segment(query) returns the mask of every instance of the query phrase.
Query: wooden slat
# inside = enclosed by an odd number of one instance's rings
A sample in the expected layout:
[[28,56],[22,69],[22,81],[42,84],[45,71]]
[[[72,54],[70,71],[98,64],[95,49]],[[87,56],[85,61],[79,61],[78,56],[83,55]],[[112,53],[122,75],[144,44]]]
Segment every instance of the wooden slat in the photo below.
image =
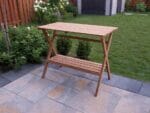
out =
[[17,1],[15,0],[13,0],[12,4],[13,4],[14,13],[15,19],[14,24],[19,25],[20,23],[19,14]]
[[7,0],[8,2],[9,11],[10,13],[9,12],[10,19],[9,23],[13,25],[13,22],[16,21],[16,15],[14,14],[13,1],[15,0]]
[[108,35],[119,28],[115,27],[101,26],[95,25],[79,24],[71,23],[57,22],[55,23],[49,24],[47,25],[39,26],[39,29],[45,29],[54,30],[66,32],[78,33],[83,34],[94,35],[99,36],[103,36],[101,37],[106,36]]
[[[32,17],[34,16],[33,9],[33,5],[35,0],[0,0],[0,22],[2,22],[4,18],[4,14],[6,17],[6,21],[7,19],[8,24],[14,25],[18,25],[22,23],[23,24],[30,22]],[[6,8],[3,8],[4,7]]]
[[27,18],[27,24],[29,22],[30,18],[29,14],[30,16],[29,11],[30,6],[29,5],[29,1],[26,0],[25,3],[26,1],[25,5],[26,3],[26,9],[25,7],[26,11],[27,15],[26,14]]
[[99,44],[100,40],[98,40],[86,38],[81,37],[77,36],[71,36],[67,35],[57,34],[58,37],[61,37],[70,39],[74,39],[86,41],[93,42],[98,42]]
[[35,14],[34,13],[34,8],[33,8],[35,0],[30,0],[30,21],[34,18]]
[[22,6],[23,8],[22,1],[23,0],[17,0],[18,7],[19,17],[21,21],[22,24],[24,24],[24,12]]
[[2,15],[3,17],[2,12],[1,4],[2,6],[1,0],[0,1],[0,22],[4,21],[3,20],[2,17],[3,19]]
[[28,18],[30,22],[31,20],[31,10],[32,0],[30,0],[28,6],[28,10],[29,18]]
[[5,9],[6,5],[4,5],[5,3],[5,1],[1,0],[1,5],[0,3],[1,7],[2,19],[2,23],[6,23],[4,22],[8,20],[7,19],[6,16],[7,18],[6,7]]
[[4,1],[4,2],[6,5],[5,9],[6,7],[5,11],[6,9],[6,15],[8,23],[12,22],[11,21],[10,10],[10,9],[9,5],[8,0]]
[[99,74],[102,66],[102,64],[97,63],[89,61],[79,59],[70,57],[68,56],[58,55],[57,53],[57,55],[49,59],[49,62],[55,63],[69,67],[81,70],[95,74]]
[[24,22],[26,25],[27,21],[27,16],[26,5],[26,1],[24,0],[22,0],[22,4],[23,8],[22,6],[23,10],[24,18]]

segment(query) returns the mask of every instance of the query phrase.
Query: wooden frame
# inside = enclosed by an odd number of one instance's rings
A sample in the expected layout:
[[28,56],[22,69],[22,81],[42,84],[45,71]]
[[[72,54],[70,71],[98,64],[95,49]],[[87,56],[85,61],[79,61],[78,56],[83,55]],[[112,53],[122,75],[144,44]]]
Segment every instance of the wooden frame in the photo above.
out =
[[[61,23],[57,22],[57,23],[50,24],[42,26],[37,27],[42,30],[49,45],[49,49],[47,58],[45,63],[44,70],[42,76],[42,78],[46,78],[45,77],[49,63],[54,63],[65,66],[81,70],[95,74],[99,76],[99,77],[96,89],[95,96],[97,96],[99,91],[100,84],[102,80],[102,76],[105,68],[108,74],[108,80],[110,80],[111,76],[110,67],[109,63],[108,56],[109,51],[112,40],[112,35],[115,30],[117,30],[117,27],[111,27],[99,26],[89,25],[79,24],[65,23]],[[89,61],[79,59],[61,55],[57,54],[57,52],[54,46],[54,40],[57,36],[61,36],[65,38],[69,38],[81,40],[97,42],[102,44],[104,56],[103,63],[101,64]],[[58,34],[59,31],[64,32],[69,32],[78,33],[87,34],[99,36],[99,40],[95,39],[89,39],[80,37]],[[52,37],[50,37],[47,31],[48,30],[52,30],[53,32],[53,33]]]

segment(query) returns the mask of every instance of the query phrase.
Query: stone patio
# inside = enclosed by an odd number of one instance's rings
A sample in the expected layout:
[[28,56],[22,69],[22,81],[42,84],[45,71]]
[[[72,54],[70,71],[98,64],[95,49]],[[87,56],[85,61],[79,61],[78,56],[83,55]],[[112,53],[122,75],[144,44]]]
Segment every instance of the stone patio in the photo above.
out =
[[[101,86],[100,91],[98,97],[93,97],[96,85],[96,77],[89,74],[81,72],[67,68],[62,67],[62,68],[55,67],[55,69],[50,67],[48,70],[47,75],[45,79],[40,78],[43,69],[43,65],[39,67],[34,69],[34,70],[21,75],[25,75],[8,84],[0,88],[0,113],[150,113],[150,97],[142,95],[149,94],[149,90],[147,91],[149,84],[147,83],[144,84],[139,81],[134,81],[133,79],[133,84],[125,78],[117,78],[113,77],[111,81],[106,80],[106,76],[104,75],[103,83]],[[125,82],[115,87],[115,83],[123,79]],[[129,88],[126,84],[130,84],[131,88]],[[136,84],[138,88],[134,88],[134,84]]]

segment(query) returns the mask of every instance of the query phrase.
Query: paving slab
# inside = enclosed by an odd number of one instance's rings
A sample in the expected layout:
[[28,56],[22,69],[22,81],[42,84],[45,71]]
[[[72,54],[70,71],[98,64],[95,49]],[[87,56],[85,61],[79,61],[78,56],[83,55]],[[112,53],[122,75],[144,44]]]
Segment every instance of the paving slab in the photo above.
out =
[[79,112],[79,111],[72,108],[68,107],[64,105],[54,101],[47,98],[46,98],[42,100],[33,106],[33,108],[27,113],[82,113],[84,112]]
[[[60,71],[53,68],[49,68],[47,78],[43,79],[42,80],[40,76],[41,74],[39,70],[33,71],[16,80],[9,84],[4,87],[0,88],[0,113],[150,113],[150,97],[144,96],[122,89],[106,84],[102,83],[99,90],[98,97],[94,97],[94,95],[97,83],[96,81],[77,76]],[[53,76],[57,76],[54,79]],[[62,78],[60,77],[62,74]],[[124,82],[127,83],[129,82]],[[144,89],[144,84],[143,87]],[[142,87],[141,90],[142,92]]]
[[120,88],[121,89],[123,89],[131,92],[138,93],[143,83],[143,82],[128,78],[127,78],[120,76],[119,76],[112,74],[112,76],[111,80],[108,80],[106,76],[104,76],[103,83],[105,83],[105,84]]
[[5,78],[0,76],[0,87],[2,87],[9,83],[11,82],[9,80]]
[[131,94],[129,95],[124,98],[122,98],[115,109],[114,113],[150,113],[150,98],[144,97],[140,95],[135,94]]
[[8,91],[2,88],[0,88],[0,104],[2,104],[8,102],[14,98],[15,98],[16,94],[12,93],[11,93]]
[[143,83],[143,84],[140,91],[139,90],[139,94],[146,95],[144,96],[149,96],[150,98],[150,83]]
[[[58,83],[62,83],[70,77],[70,75],[61,71],[51,68],[48,68],[46,73],[45,78]],[[40,67],[33,71],[31,73],[35,75],[36,76],[37,76],[41,77],[43,72],[44,66]]]
[[89,87],[88,87],[85,89],[79,91],[75,89],[70,88],[62,85],[57,86],[57,87],[49,92],[48,95],[49,98],[64,104],[66,105],[74,108],[85,113],[100,113],[98,112],[106,113],[110,113],[114,111],[115,107],[119,101],[120,100],[120,96],[115,94],[106,92],[101,90],[98,96],[99,97],[94,97],[94,93],[96,84],[90,86],[93,86],[91,88],[88,84]]
[[[12,82],[9,84],[5,86],[4,87],[4,88],[17,94],[24,90],[29,84],[31,82],[34,80],[40,79],[38,77],[33,75],[29,73],[30,74],[27,74],[24,76],[18,79],[13,82]],[[16,85],[17,84],[19,85]]]
[[53,82],[46,79],[36,78],[38,79],[32,80],[31,80],[26,86],[23,91],[22,91],[17,95],[21,95],[20,96],[25,98],[35,103],[38,101],[47,94],[48,91],[54,88],[56,84]]
[[32,64],[28,64],[23,66],[22,65],[21,69],[16,70],[12,70],[8,72],[2,74],[2,77],[6,78],[7,80],[12,81],[16,80],[21,77],[33,70],[38,67],[42,65],[41,64],[37,65]]
[[[126,90],[136,93],[138,93],[140,89],[142,86],[143,82],[136,80],[120,76],[114,74],[110,75],[112,76],[110,81],[109,79],[108,81],[108,77],[106,72],[103,73],[103,77],[102,81],[104,84],[111,85],[111,86],[120,88]],[[73,69],[65,67],[63,67],[58,70],[60,70],[70,74],[76,75],[76,76],[89,79],[94,81],[98,81],[98,76],[96,75],[87,73]]]
[[0,113],[27,113],[30,108],[32,107],[32,103],[29,101],[15,94],[4,89],[0,89]]
[[72,75],[72,76],[62,83],[61,85],[67,86],[67,87],[75,89],[79,91],[81,91],[87,88],[89,86],[87,85],[91,83],[91,80],[79,77]]

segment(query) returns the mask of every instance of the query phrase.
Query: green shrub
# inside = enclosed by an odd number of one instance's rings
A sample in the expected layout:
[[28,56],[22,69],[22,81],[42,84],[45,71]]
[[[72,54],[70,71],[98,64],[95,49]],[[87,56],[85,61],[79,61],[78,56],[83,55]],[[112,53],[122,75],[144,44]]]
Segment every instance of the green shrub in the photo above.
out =
[[35,16],[35,20],[36,20],[38,24],[44,24],[51,23],[57,21],[57,15],[54,14],[54,10],[53,12],[52,10],[48,3],[47,3],[43,1],[38,1],[36,0],[34,6]]
[[78,47],[76,51],[77,57],[83,59],[88,59],[88,57],[91,51],[91,47],[89,42],[81,41],[79,41]]
[[134,9],[135,8],[130,5],[131,4],[131,0],[126,0],[125,5],[125,11],[133,11]]
[[5,52],[0,52],[0,67],[2,71],[6,71],[10,69],[16,69],[20,67],[22,65],[26,63],[26,57],[22,55],[18,55],[18,56],[14,53],[13,52],[9,53]]
[[58,53],[62,54],[63,55],[67,55],[69,52],[72,46],[72,41],[69,39],[62,38],[58,38],[56,44],[57,49]]
[[147,6],[146,9],[147,12],[150,12],[150,6]]
[[78,14],[78,13],[77,9],[74,5],[70,4],[65,7],[65,8],[68,13],[72,13],[75,18]]
[[4,50],[5,47],[2,36],[2,32],[0,32],[0,51]]
[[[46,54],[47,49],[47,45],[43,37],[42,32],[33,27],[19,27],[15,28],[9,28],[9,34],[11,41],[11,48],[10,52],[6,52],[5,48],[2,46],[0,46],[0,63],[1,67],[5,67],[7,69],[15,68],[19,68],[19,67],[27,62],[33,63],[37,63],[41,62],[41,57],[42,57],[45,52]],[[4,42],[0,41],[0,45],[4,45],[2,43]]]
[[138,2],[136,5],[136,11],[143,12],[147,11],[146,10],[146,6],[144,2]]
[[34,6],[35,16],[35,20],[40,24],[44,24],[51,23],[56,21],[60,18],[62,17],[60,16],[64,16],[66,12],[65,8],[67,4],[68,6],[69,2],[68,0],[48,0],[45,2],[46,1],[41,1],[35,0]]
[[42,32],[33,27],[29,28],[31,27],[25,28],[27,27],[19,27],[15,29],[11,29],[10,32],[10,36],[12,40],[12,49],[15,53],[19,52],[19,54],[24,55],[27,59],[27,61],[33,63],[37,63],[41,62],[41,57],[43,53],[47,50],[47,47],[44,39],[43,38]]

